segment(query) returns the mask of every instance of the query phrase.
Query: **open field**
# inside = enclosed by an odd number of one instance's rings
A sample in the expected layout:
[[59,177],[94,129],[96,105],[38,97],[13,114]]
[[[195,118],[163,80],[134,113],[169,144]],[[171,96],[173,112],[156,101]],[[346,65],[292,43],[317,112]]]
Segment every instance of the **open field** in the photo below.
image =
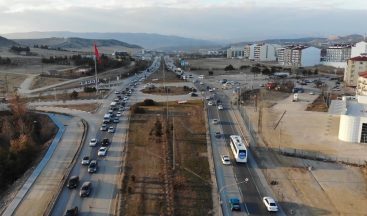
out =
[[178,95],[187,94],[191,92],[191,88],[185,87],[187,88],[182,87],[170,86],[166,86],[166,91],[164,87],[146,88],[141,91],[144,93],[151,94],[164,95],[168,94],[169,95]]
[[[165,103],[158,106],[140,106],[144,111],[140,114],[132,114],[130,121],[129,136],[129,143],[127,159],[127,172],[123,183],[124,187],[124,201],[125,207],[123,211],[123,215],[175,215],[179,216],[202,215],[207,215],[212,208],[210,177],[207,153],[206,134],[202,103],[199,101],[180,105],[173,103],[169,104],[169,113],[174,116],[174,121],[171,117],[167,128],[165,113]],[[172,152],[175,152],[176,165],[174,170],[172,164]],[[175,143],[175,149],[172,148],[172,135],[173,137],[172,124],[174,129]]]
[[61,107],[66,108],[79,110],[88,112],[93,113],[99,108],[101,104],[95,103],[97,104],[82,104],[66,105],[54,105],[54,107]]
[[37,76],[33,81],[30,88],[31,89],[41,88],[42,87],[51,85],[56,84],[67,80],[65,79],[59,78],[55,78],[47,77]]
[[7,93],[13,92],[17,89],[26,78],[28,76],[20,74],[4,73],[0,73],[0,89],[1,93],[9,92]]
[[[366,167],[349,166],[337,163],[283,156],[271,150],[289,149],[316,157],[326,155],[349,162],[355,160],[363,161],[367,159],[367,145],[347,143],[338,140],[339,117],[329,115],[324,112],[305,111],[310,104],[317,99],[319,95],[299,94],[300,102],[291,102],[292,95],[270,91],[264,91],[256,111],[253,105],[245,107],[250,116],[253,128],[257,132],[261,131],[258,146],[253,148],[258,162],[263,169],[268,182],[274,181],[278,183],[272,186],[275,194],[288,214],[292,212],[296,215],[364,215],[367,211],[367,206],[362,203],[367,203],[367,184]],[[285,110],[286,112],[278,127],[273,129]]]

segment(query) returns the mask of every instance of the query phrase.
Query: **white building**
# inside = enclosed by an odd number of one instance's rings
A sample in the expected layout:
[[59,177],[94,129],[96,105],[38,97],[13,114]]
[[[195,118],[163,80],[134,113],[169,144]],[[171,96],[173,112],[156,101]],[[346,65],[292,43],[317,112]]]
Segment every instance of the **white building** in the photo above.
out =
[[352,46],[351,51],[351,56],[352,58],[357,56],[366,55],[367,53],[367,42],[363,41],[362,41],[360,42],[359,42]]
[[278,45],[268,44],[255,44],[250,46],[250,53],[249,58],[250,60],[259,61],[276,61],[276,48],[278,48]]
[[247,45],[243,46],[234,46],[227,49],[227,58],[239,58],[248,59],[250,54],[250,45]]
[[353,86],[351,87],[357,86],[358,76],[359,78],[359,73],[366,71],[367,71],[367,56],[359,56],[351,58],[347,61],[347,67],[345,68],[344,77],[344,81],[347,87],[348,86]]
[[367,71],[363,72],[360,72],[359,74],[357,86],[356,90],[356,94],[358,95],[367,96]]
[[301,66],[303,67],[307,67],[314,66],[320,64],[321,54],[321,49],[314,47],[308,47],[301,50]]
[[367,96],[362,96],[359,95],[355,96],[343,96],[342,100],[333,100],[328,113],[340,115],[340,121],[338,139],[347,142],[363,143],[367,143]]
[[335,67],[340,68],[346,68],[348,59],[351,58],[351,45],[347,44],[338,44],[336,45],[330,46],[327,48],[322,50],[321,53],[321,64]]
[[320,64],[321,52],[321,50],[317,48],[313,47],[308,47],[300,45],[294,45],[290,46],[284,47],[277,49],[277,60],[280,65],[290,66],[303,67],[313,66],[319,64]]

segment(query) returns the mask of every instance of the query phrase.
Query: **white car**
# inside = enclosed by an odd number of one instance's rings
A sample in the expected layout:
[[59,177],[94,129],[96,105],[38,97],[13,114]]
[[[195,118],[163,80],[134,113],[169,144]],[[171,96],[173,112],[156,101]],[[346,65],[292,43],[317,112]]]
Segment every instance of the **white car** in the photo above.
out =
[[221,158],[223,164],[226,165],[230,165],[231,164],[230,159],[231,158],[227,155],[222,155]]
[[223,106],[222,105],[218,105],[218,110],[223,110]]
[[107,147],[101,147],[98,151],[98,156],[106,156],[107,152]]
[[114,126],[113,128],[112,126],[108,128],[108,132],[110,133],[114,133],[115,131]]
[[118,117],[122,117],[120,116],[122,115],[120,111],[116,113],[117,118]]
[[208,103],[209,106],[212,106],[213,104],[212,100],[211,102],[210,100]]
[[219,122],[219,120],[217,119],[212,119],[212,124],[218,124]]
[[276,212],[278,211],[278,207],[274,199],[270,197],[263,197],[263,202],[269,212]]
[[120,94],[120,92],[119,91],[115,91],[115,94]]
[[89,156],[84,156],[86,157],[83,157],[81,164],[84,165],[89,165],[90,161],[90,160]]
[[94,147],[96,146],[98,142],[96,138],[92,138],[90,141],[89,146]]

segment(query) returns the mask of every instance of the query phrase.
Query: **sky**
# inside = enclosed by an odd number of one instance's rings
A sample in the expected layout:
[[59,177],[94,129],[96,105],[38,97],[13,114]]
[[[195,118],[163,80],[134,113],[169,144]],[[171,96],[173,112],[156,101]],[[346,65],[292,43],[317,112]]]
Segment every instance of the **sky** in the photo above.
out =
[[338,35],[363,34],[367,32],[365,21],[367,17],[367,0],[361,0],[230,0],[87,0],[0,0],[0,33],[7,33],[37,31],[62,31],[85,32],[129,32],[154,33],[212,40],[242,41],[278,38],[293,38]]

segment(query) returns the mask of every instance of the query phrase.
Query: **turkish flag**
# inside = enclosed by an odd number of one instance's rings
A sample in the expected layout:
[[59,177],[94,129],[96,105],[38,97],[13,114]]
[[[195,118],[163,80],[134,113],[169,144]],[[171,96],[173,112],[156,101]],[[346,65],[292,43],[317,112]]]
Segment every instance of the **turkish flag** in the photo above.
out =
[[96,60],[97,60],[99,64],[101,63],[101,59],[99,55],[99,53],[95,42],[94,44],[94,48]]

